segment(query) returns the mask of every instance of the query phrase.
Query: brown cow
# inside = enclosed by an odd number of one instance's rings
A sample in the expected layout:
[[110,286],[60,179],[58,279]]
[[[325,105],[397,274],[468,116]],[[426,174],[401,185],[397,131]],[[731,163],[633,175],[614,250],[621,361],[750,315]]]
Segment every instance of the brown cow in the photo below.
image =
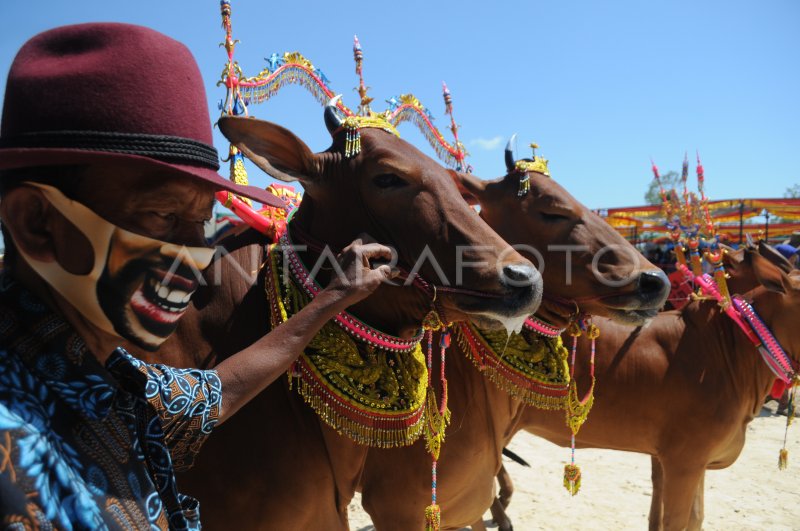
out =
[[[703,480],[706,469],[721,469],[733,464],[743,448],[747,424],[759,413],[775,378],[747,338],[713,301],[695,301],[679,311],[672,311],[659,315],[647,328],[631,331],[611,322],[601,322],[602,333],[597,345],[596,372],[598,382],[595,407],[575,440],[580,447],[616,449],[651,454],[653,463],[653,494],[649,519],[651,529],[701,529],[703,518]],[[796,326],[799,303],[800,273],[791,273],[790,263],[762,243],[758,250],[750,249],[729,254],[725,263],[732,275],[730,286],[733,292],[744,293],[797,364],[800,345],[800,335]],[[563,446],[569,445],[568,433],[563,428],[563,418],[548,412],[528,410],[521,419],[523,429]],[[576,376],[586,379],[587,364],[583,363],[576,368]]]
[[[250,159],[271,175],[286,180],[299,179],[307,192],[289,227],[295,243],[303,243],[300,232],[339,250],[363,232],[397,249],[401,264],[411,264],[428,249],[450,281],[455,277],[459,247],[475,247],[464,254],[464,259],[477,264],[463,271],[463,284],[476,291],[440,291],[436,302],[448,319],[476,318],[484,322],[523,318],[538,307],[541,294],[541,279],[533,265],[511,249],[463,202],[449,172],[407,143],[380,129],[361,129],[361,153],[349,159],[343,155],[344,134],[339,134],[338,120],[329,105],[325,116],[335,140],[330,150],[314,155],[297,136],[274,124],[245,118],[223,118],[219,127]],[[272,385],[209,438],[193,470],[179,479],[183,488],[202,500],[204,524],[211,529],[347,529],[346,507],[354,492],[367,449],[336,433],[282,380]],[[167,358],[176,365],[212,365],[265,333],[269,327],[269,313],[262,275],[252,275],[264,260],[265,242],[247,233],[226,242],[234,260],[220,259],[220,271],[210,268],[211,283],[221,280],[221,284],[197,293],[196,311],[183,317],[174,342],[164,348],[193,353],[192,359]],[[383,332],[411,338],[431,306],[430,294],[413,287],[384,287],[351,309],[353,313]],[[424,262],[421,273],[428,281],[441,283],[431,261]],[[315,264],[316,250],[303,253],[305,263]],[[324,284],[327,272],[323,269],[317,279]]]
[[[481,216],[510,243],[521,244],[537,249],[544,259],[545,297],[537,315],[558,326],[566,325],[577,304],[581,312],[607,316],[630,326],[654,317],[668,295],[668,283],[664,273],[648,262],[608,224],[576,200],[554,180],[539,173],[530,172],[530,192],[518,198],[520,174],[514,171],[509,159],[510,174],[493,182],[486,182],[465,174],[458,175],[462,192],[477,199],[481,206]],[[493,499],[494,478],[500,468],[502,448],[522,426],[520,422],[529,409],[481,375],[455,343],[448,354],[447,370],[452,419],[438,465],[438,501],[442,507],[442,529],[457,529],[479,521]],[[410,447],[387,450],[370,450],[361,479],[362,503],[379,530],[422,529],[424,509],[430,502],[430,480],[425,470],[430,459],[421,443]],[[567,432],[563,411],[557,414],[563,431]],[[575,250],[570,254],[571,267],[566,267],[566,247]],[[621,287],[619,281],[627,277],[632,281]],[[597,256],[595,268],[601,274],[595,275],[592,264]]]

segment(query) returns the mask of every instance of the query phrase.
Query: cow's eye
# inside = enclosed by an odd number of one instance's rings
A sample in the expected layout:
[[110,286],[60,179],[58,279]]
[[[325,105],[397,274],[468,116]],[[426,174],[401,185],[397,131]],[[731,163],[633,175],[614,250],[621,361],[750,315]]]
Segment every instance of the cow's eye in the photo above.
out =
[[385,173],[373,177],[373,183],[379,188],[385,189],[390,188],[397,188],[406,186],[409,184],[404,180],[395,174],[389,173]]
[[552,211],[547,212],[545,211],[540,211],[540,215],[545,222],[551,223],[564,222],[572,220],[568,215],[560,212]]

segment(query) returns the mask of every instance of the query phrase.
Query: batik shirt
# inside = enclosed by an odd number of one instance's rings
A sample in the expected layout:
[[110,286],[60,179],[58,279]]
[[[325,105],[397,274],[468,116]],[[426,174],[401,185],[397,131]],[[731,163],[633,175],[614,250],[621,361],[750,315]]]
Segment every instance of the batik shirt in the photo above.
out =
[[173,470],[187,467],[218,418],[221,402],[220,382],[215,371],[173,369],[162,365],[144,364],[119,347],[102,367],[68,323],[6,275],[0,275],[0,525],[4,529],[199,529],[198,501],[177,492]]

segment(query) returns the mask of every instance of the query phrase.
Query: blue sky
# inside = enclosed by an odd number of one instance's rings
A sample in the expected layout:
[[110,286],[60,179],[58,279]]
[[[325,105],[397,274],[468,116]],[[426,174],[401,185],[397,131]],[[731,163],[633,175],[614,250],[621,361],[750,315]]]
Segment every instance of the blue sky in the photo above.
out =
[[[413,92],[433,113],[447,137],[440,86],[445,79],[453,95],[456,116],[476,174],[487,179],[503,174],[502,148],[510,134],[518,132],[520,148],[535,139],[550,162],[551,174],[580,200],[594,208],[641,204],[650,178],[649,161],[651,155],[663,171],[679,168],[684,152],[699,150],[706,170],[708,195],[713,199],[782,196],[786,188],[800,182],[798,166],[800,130],[800,3],[795,0],[738,1],[672,1],[460,2],[288,2],[233,0],[233,35],[241,41],[235,54],[246,74],[255,75],[272,52],[299,51],[323,70],[351,108],[357,106],[351,40],[358,33],[365,53],[364,72],[378,111],[386,107],[380,102],[403,92]],[[217,103],[225,94],[216,84],[225,63],[218,0],[171,0],[156,3],[86,0],[75,2],[30,0],[1,3],[0,16],[6,23],[0,35],[0,81],[2,85],[15,52],[26,39],[53,26],[86,21],[122,21],[150,26],[187,44],[197,58],[206,83],[212,117],[218,116]],[[291,86],[266,104],[251,107],[252,115],[288,126],[316,151],[329,145],[320,107],[302,88]],[[403,137],[432,154],[419,133],[406,123],[401,130]],[[222,135],[216,134],[218,150],[226,150]],[[251,166],[253,182],[266,183]]]

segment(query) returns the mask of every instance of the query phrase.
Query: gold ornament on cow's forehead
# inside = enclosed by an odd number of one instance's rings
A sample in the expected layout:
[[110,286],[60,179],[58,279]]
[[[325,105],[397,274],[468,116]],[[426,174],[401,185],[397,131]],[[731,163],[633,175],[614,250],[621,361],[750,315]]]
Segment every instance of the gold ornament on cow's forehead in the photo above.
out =
[[369,116],[364,116],[352,115],[345,118],[342,124],[346,134],[345,143],[345,158],[351,158],[359,154],[361,150],[361,141],[360,130],[364,128],[375,128],[383,130],[394,135],[399,138],[400,135],[396,128],[390,123],[384,114],[370,112]]
[[529,172],[536,172],[544,175],[550,177],[548,165],[548,160],[543,157],[536,155],[536,150],[539,146],[534,142],[529,144],[532,150],[532,158],[513,161],[513,150],[511,146],[516,135],[510,140],[506,150],[506,157],[508,170],[520,175],[519,180],[518,197],[524,197],[530,190],[530,177]]

